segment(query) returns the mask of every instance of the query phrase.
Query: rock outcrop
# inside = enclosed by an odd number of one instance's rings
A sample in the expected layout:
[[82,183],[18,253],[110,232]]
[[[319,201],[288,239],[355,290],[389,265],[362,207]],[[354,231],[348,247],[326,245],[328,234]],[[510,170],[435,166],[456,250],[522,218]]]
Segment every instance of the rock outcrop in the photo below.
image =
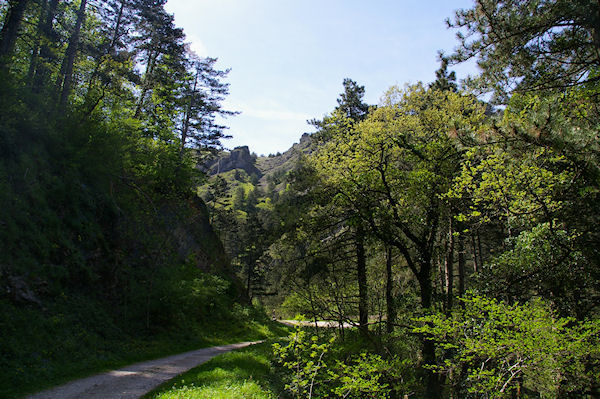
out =
[[235,148],[228,153],[224,153],[215,160],[205,165],[205,167],[209,175],[215,175],[237,169],[243,169],[249,176],[254,174],[259,177],[263,176],[261,172],[255,165],[255,156],[251,155],[248,146],[242,146]]
[[301,137],[298,143],[293,144],[291,148],[281,154],[268,156],[269,157],[259,157],[256,163],[257,168],[263,173],[260,182],[264,188],[267,184],[268,177],[282,176],[295,168],[299,159],[304,155],[310,155],[317,147],[317,143],[310,134],[304,133]]

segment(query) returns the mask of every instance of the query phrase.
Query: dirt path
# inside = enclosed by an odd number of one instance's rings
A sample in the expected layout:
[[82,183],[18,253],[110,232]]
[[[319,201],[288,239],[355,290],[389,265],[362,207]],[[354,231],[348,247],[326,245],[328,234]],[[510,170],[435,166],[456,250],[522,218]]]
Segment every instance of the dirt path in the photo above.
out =
[[220,354],[254,344],[259,342],[245,342],[235,344],[205,348],[155,360],[138,363],[116,370],[80,379],[52,389],[28,396],[27,399],[127,399],[139,398],[143,395],[164,382]]
[[[277,320],[281,323],[290,326],[294,326],[298,325],[308,327],[314,327],[316,322],[312,321],[286,320]],[[326,328],[340,328],[338,321],[317,321],[317,327]],[[345,328],[351,328],[356,326],[347,322],[344,322],[342,326]]]

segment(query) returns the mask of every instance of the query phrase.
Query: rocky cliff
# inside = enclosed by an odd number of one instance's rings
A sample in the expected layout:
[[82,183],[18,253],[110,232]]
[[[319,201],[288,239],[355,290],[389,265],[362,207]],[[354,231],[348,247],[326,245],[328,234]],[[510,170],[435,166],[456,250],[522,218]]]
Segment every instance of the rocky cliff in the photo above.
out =
[[260,180],[261,185],[265,186],[269,176],[282,176],[294,169],[301,156],[311,154],[316,148],[316,144],[311,135],[305,132],[301,137],[298,143],[293,144],[291,148],[281,154],[264,157],[260,157],[257,159],[256,166],[261,172],[263,177]]
[[248,146],[235,147],[231,152],[224,152],[215,160],[208,163],[204,167],[209,175],[215,175],[237,169],[243,169],[249,176],[254,174],[259,177],[263,176],[261,172],[255,165],[256,157],[250,154]]

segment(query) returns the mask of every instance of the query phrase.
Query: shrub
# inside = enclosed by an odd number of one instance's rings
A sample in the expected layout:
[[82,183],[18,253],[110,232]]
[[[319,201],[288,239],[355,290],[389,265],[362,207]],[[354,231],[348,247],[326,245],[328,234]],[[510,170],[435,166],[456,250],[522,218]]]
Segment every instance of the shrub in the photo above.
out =
[[600,335],[600,322],[576,323],[573,319],[557,318],[547,304],[540,300],[533,300],[524,304],[509,304],[480,296],[470,296],[463,300],[464,307],[459,307],[449,316],[438,314],[417,318],[420,325],[413,330],[435,342],[443,353],[438,364],[427,366],[437,373],[447,376],[449,382],[458,397],[487,398],[502,398],[509,397],[518,390],[530,392],[541,398],[563,398],[567,392],[582,392],[594,382],[594,376],[590,369],[593,359],[597,361],[600,350],[598,339]]

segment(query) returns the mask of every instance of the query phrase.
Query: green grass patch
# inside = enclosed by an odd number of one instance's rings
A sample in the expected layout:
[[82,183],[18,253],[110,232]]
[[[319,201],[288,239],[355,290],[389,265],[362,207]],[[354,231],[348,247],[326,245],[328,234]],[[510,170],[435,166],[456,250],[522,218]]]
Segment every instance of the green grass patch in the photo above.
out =
[[281,391],[281,383],[271,366],[272,354],[272,342],[266,342],[220,355],[201,365],[164,384],[143,397],[146,399],[197,399],[201,398],[230,399],[271,399],[278,398]]
[[177,328],[151,331],[127,331],[114,324],[108,314],[99,307],[84,303],[80,303],[80,309],[74,309],[71,303],[42,311],[30,308],[17,308],[5,301],[0,300],[0,366],[4,372],[0,376],[0,398],[12,399],[99,372],[121,367],[135,362],[162,357],[195,349],[244,341],[252,341],[287,335],[287,328],[273,322],[260,310],[235,305],[227,317],[196,323],[191,322]]

